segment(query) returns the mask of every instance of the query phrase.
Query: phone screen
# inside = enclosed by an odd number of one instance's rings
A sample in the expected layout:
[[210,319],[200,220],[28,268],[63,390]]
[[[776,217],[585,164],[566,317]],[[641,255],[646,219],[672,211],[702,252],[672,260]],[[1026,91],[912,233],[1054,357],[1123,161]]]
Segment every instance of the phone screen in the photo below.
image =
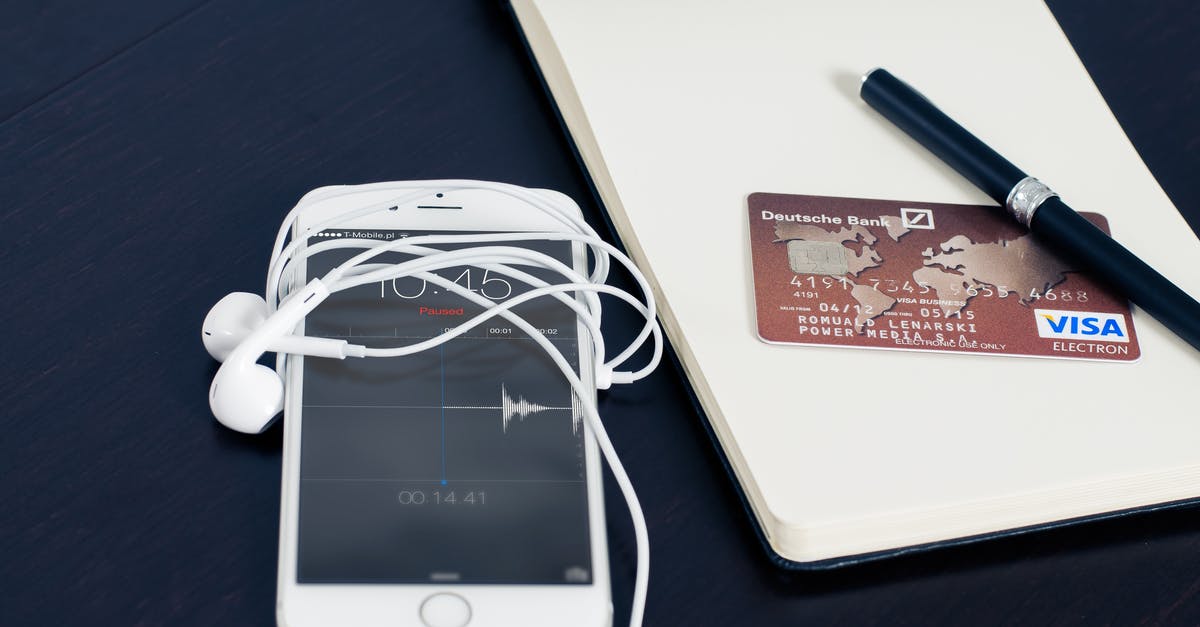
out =
[[[592,577],[583,418],[579,403],[560,370],[531,338],[498,316],[438,348],[399,358],[305,359],[303,369],[297,577],[298,583],[590,584]],[[479,313],[482,308],[430,282],[410,277],[357,287],[334,294],[306,318],[306,335],[341,338],[374,347],[408,345],[437,335]],[[552,298],[538,298],[514,309],[556,346],[578,373],[578,337],[575,312]],[[439,270],[435,273],[498,303],[531,289],[519,281],[474,266]],[[342,236],[387,240],[434,233],[429,231],[327,230],[309,239],[311,244]],[[308,277],[319,277],[361,249],[322,252],[308,259]],[[511,244],[539,250],[573,267],[571,243],[534,241]],[[520,268],[547,281],[562,280],[539,268]],[[376,260],[391,263],[412,257],[390,253]]]

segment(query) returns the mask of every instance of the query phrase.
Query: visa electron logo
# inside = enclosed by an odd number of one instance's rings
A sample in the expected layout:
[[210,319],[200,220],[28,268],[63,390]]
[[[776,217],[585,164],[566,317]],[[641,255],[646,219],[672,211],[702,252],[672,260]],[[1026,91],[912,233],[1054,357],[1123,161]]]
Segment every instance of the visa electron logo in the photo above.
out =
[[1129,338],[1124,316],[1120,314],[1113,314],[1089,312],[1034,309],[1039,336],[1049,338],[1118,342],[1128,342]]

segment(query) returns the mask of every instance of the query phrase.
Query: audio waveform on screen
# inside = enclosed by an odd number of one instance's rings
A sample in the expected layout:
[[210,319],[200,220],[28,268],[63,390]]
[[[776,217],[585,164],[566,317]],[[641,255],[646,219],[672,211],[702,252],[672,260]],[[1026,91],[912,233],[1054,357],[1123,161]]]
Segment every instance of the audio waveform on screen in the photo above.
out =
[[500,404],[495,406],[446,406],[445,409],[472,410],[499,410],[501,417],[502,433],[507,434],[514,420],[519,423],[524,421],[527,417],[546,412],[569,412],[573,434],[578,435],[583,419],[583,409],[576,395],[572,393],[570,406],[548,406],[531,401],[520,395],[513,395],[509,393],[505,384],[501,382],[500,399]]
[[577,434],[583,418],[582,410],[575,394],[571,395],[571,405],[567,407],[557,407],[547,406],[532,402],[519,395],[514,399],[509,393],[504,383],[501,383],[501,403],[500,407],[502,420],[502,429],[504,433],[508,432],[509,426],[514,418],[519,422],[523,422],[526,417],[537,413],[549,411],[570,411],[571,417],[573,434]]

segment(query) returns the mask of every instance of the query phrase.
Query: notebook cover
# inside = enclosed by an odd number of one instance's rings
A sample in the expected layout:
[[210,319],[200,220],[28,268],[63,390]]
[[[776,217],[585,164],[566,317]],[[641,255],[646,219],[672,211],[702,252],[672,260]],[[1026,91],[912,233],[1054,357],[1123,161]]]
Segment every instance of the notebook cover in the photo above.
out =
[[[1121,518],[1136,514],[1183,508],[1200,504],[1200,497],[1124,509],[944,540],[813,561],[795,561],[782,556],[772,547],[760,522],[751,505],[747,494],[726,454],[676,352],[664,336],[664,355],[684,383],[690,400],[711,442],[726,473],[734,485],[738,499],[751,522],[751,527],[772,564],[782,569],[797,571],[822,571],[872,562],[893,557],[922,553],[938,549],[970,545],[983,541],[1066,527],[1089,522]],[[522,44],[582,174],[595,204],[599,209],[613,243],[624,251],[625,247],[572,134],[566,122],[513,6],[510,0],[506,6]]]

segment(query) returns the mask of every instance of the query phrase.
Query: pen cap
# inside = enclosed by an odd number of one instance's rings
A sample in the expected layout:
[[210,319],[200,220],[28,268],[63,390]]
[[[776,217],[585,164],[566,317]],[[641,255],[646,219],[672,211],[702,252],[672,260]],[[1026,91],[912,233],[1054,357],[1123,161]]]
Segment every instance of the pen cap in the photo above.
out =
[[878,68],[864,75],[860,89],[860,97],[888,120],[937,156],[1003,206],[1011,189],[1027,175],[945,114],[919,92],[884,69]]
[[1057,254],[1075,266],[1124,295],[1193,347],[1200,351],[1200,303],[1176,285],[1069,207],[1057,196],[1045,200],[1032,219],[1031,230],[1038,239]]

